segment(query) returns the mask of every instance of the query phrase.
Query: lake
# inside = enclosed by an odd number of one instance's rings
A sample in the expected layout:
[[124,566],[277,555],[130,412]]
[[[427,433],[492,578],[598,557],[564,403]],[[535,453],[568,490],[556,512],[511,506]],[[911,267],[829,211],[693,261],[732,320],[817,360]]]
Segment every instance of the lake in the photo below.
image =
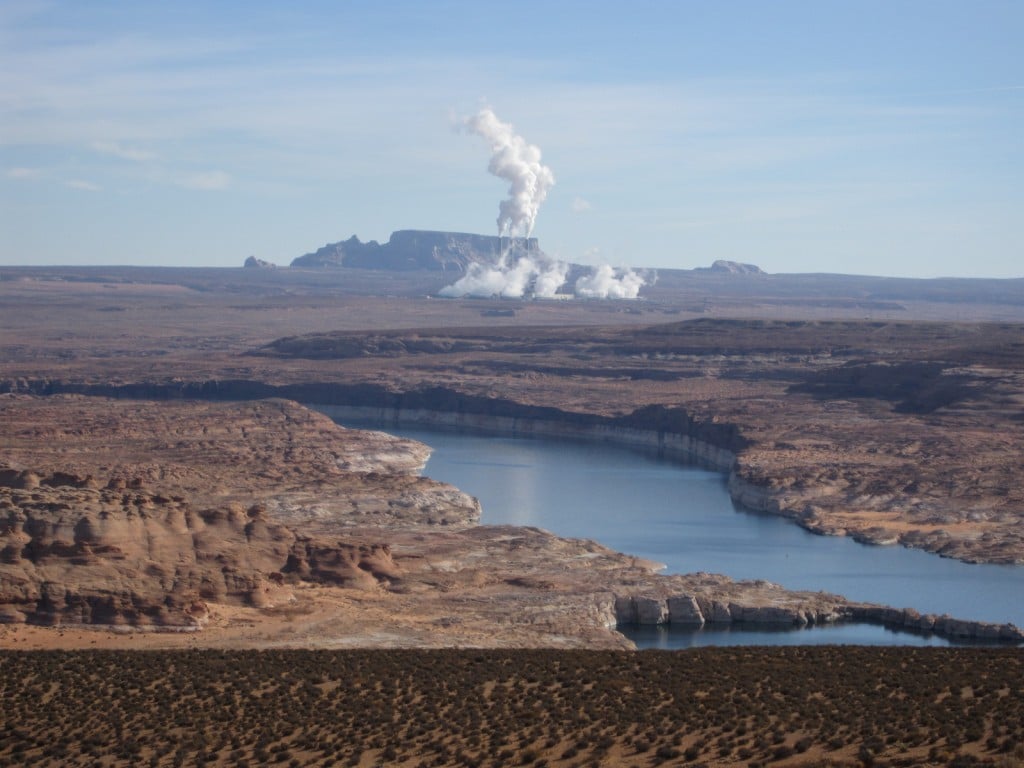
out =
[[[735,579],[766,579],[791,589],[820,590],[841,594],[852,600],[874,602],[966,619],[1024,625],[1024,567],[969,564],[906,548],[862,545],[848,538],[817,536],[779,517],[736,509],[728,494],[723,474],[681,465],[638,450],[604,443],[494,436],[436,429],[390,428],[386,431],[423,442],[435,449],[424,473],[480,498],[483,511],[481,523],[537,526],[563,536],[594,539],[616,550],[667,564],[666,573],[721,572]],[[698,644],[854,642],[860,644],[947,644],[945,640],[861,625],[787,632],[709,631],[684,633],[689,642],[668,646],[677,630],[637,630],[646,647],[667,647]]]

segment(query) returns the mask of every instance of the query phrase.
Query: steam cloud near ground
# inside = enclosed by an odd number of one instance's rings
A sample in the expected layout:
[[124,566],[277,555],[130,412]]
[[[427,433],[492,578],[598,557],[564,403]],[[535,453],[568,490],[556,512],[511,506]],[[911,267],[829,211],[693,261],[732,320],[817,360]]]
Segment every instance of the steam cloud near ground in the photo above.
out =
[[633,270],[617,270],[608,265],[601,265],[593,270],[591,274],[579,278],[575,285],[575,295],[579,297],[592,298],[634,299],[638,297],[640,288],[646,283],[645,278]]
[[[516,134],[512,125],[499,120],[491,109],[486,108],[462,121],[466,129],[486,139],[492,148],[488,169],[490,173],[509,182],[509,198],[500,202],[497,223],[499,237],[530,237],[539,209],[556,180],[551,169],[541,163],[541,150]],[[440,291],[442,297],[493,297],[520,298],[531,295],[540,298],[554,298],[565,285],[569,269],[568,265],[541,255],[514,251],[511,244],[494,265],[471,264],[465,276]],[[646,279],[632,270],[618,270],[603,264],[577,280],[572,295],[587,298],[636,299]]]
[[442,289],[439,295],[447,297],[469,297],[488,298],[494,296],[509,298],[521,298],[528,295],[543,298],[553,298],[566,280],[568,266],[559,262],[538,259],[525,255],[511,261],[507,250],[496,265],[491,266],[478,263],[471,264],[466,274],[453,284]]
[[637,299],[642,286],[646,284],[646,278],[633,270],[617,270],[607,264],[594,268],[590,274],[579,277],[570,291],[566,291],[569,264],[530,254],[524,254],[514,257],[510,250],[505,252],[495,265],[471,264],[465,276],[440,291],[441,296],[454,298],[463,297],[487,298],[492,297],[515,298],[553,298],[572,295],[580,298],[603,299]]

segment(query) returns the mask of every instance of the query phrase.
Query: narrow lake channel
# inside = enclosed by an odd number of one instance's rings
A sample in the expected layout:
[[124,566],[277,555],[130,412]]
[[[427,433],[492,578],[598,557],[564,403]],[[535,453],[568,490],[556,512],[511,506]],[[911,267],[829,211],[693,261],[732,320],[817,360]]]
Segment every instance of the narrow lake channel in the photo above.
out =
[[[563,536],[594,539],[611,548],[667,564],[665,573],[716,572],[738,579],[766,579],[792,589],[829,591],[854,599],[967,619],[1024,625],[1024,567],[969,564],[902,547],[865,546],[845,538],[814,535],[781,518],[737,509],[731,502],[722,474],[680,465],[634,449],[601,443],[495,436],[436,429],[386,427],[386,431],[426,443],[434,449],[424,474],[454,485],[480,499],[483,510],[482,523],[536,526]],[[626,631],[641,647],[679,647],[726,644],[808,644],[829,643],[945,645],[947,640],[866,625],[847,625],[784,632],[722,630],[688,631],[647,628]]]

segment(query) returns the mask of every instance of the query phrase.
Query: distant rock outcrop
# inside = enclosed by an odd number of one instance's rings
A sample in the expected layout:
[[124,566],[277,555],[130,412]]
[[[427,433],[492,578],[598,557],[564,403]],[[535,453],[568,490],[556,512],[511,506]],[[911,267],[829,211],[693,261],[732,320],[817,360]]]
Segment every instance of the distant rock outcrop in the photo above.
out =
[[761,268],[755,265],[726,260],[717,260],[709,267],[698,268],[694,271],[731,274],[766,274]]
[[271,262],[263,260],[251,255],[245,260],[244,265],[245,268],[259,268],[276,269],[277,265]]
[[[346,241],[326,245],[315,252],[298,257],[291,262],[291,267],[322,268],[335,268],[340,267],[391,270],[423,270],[465,272],[471,263],[495,263],[503,250],[510,247],[510,238],[464,233],[415,230],[401,230],[392,233],[387,243],[382,244],[372,240],[364,244],[354,235]],[[518,238],[514,242],[516,248],[531,252],[539,251],[537,238]]]

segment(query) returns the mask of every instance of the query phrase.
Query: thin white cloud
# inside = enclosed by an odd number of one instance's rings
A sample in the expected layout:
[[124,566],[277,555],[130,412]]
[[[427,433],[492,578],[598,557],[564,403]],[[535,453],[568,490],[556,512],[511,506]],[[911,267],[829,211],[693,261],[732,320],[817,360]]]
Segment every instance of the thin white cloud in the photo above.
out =
[[143,162],[155,159],[157,154],[148,151],[126,146],[114,141],[97,141],[92,143],[92,148],[97,152],[127,160],[138,162]]
[[103,188],[89,181],[77,179],[64,181],[64,185],[70,188],[87,191],[99,191]]
[[7,178],[16,179],[29,179],[38,178],[41,174],[40,169],[23,167],[12,167],[7,170],[5,174]]
[[184,177],[179,181],[179,185],[190,189],[207,190],[221,190],[227,188],[231,182],[231,178],[229,174],[223,171],[217,170],[197,173]]
[[[386,238],[390,228],[409,226],[487,231],[500,190],[479,168],[477,148],[446,131],[445,107],[457,115],[473,111],[481,95],[543,149],[545,159],[569,188],[599,198],[600,217],[571,195],[542,212],[537,231],[546,248],[577,254],[580,242],[602,242],[613,263],[704,259],[731,252],[835,248],[833,232],[849,233],[850,249],[866,250],[872,218],[885,215],[895,199],[907,221],[917,210],[932,210],[941,195],[994,196],[1018,205],[1021,187],[1008,163],[982,188],[983,156],[1011,155],[1020,113],[1008,99],[950,99],[952,91],[896,93],[869,67],[820,72],[811,67],[765,75],[728,67],[718,76],[712,60],[701,71],[613,77],[583,71],[561,51],[530,52],[498,46],[492,54],[454,47],[442,55],[414,48],[384,57],[346,48],[321,48],[314,30],[300,26],[241,25],[229,35],[205,27],[171,35],[162,26],[112,23],[78,25],[69,5],[30,24],[8,13],[13,6],[36,7],[31,0],[0,2],[0,146],[9,179],[32,179],[38,163],[42,179],[94,178],[116,189],[139,187],[141,199],[161,186],[220,191],[238,184],[223,168],[245,177],[245,187],[286,206],[303,201],[298,217],[259,217],[281,242],[305,242],[310,228],[333,238],[337,217],[318,209],[326,201],[348,208],[353,232]],[[895,222],[887,241],[901,245],[933,242],[915,232],[901,235]],[[1011,75],[980,81],[998,91],[1020,91],[1020,81]],[[1021,231],[1009,214],[986,220],[997,234]],[[799,226],[814,227],[818,242],[788,236]]]

